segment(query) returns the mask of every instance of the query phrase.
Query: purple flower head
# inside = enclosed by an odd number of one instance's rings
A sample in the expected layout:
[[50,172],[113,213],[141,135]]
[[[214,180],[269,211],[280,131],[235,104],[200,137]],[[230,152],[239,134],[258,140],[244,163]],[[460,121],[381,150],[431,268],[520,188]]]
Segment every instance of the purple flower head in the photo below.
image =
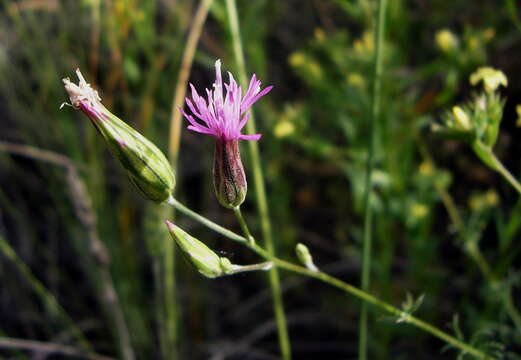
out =
[[190,123],[188,129],[199,133],[208,134],[225,141],[238,139],[249,140],[259,140],[262,134],[244,135],[240,133],[242,129],[250,117],[249,108],[259,99],[270,91],[273,86],[269,86],[261,90],[261,81],[257,80],[256,75],[252,76],[249,86],[244,96],[242,96],[242,89],[238,85],[230,72],[228,72],[229,78],[229,83],[224,85],[226,92],[224,96],[223,83],[221,73],[221,60],[215,61],[216,75],[216,80],[213,86],[213,90],[206,90],[208,101],[199,95],[194,86],[190,84],[192,92],[192,100],[186,97],[186,103],[191,111],[200,121],[196,121],[192,115],[189,115],[181,109],[182,113]]

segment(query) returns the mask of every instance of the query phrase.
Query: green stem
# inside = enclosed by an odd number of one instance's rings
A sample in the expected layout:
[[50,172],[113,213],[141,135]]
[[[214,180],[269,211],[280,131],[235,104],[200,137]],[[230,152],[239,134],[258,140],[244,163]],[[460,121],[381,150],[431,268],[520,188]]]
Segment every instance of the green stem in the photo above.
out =
[[[173,98],[171,110],[170,129],[168,146],[169,150],[168,154],[171,165],[176,173],[180,149],[181,133],[181,112],[177,109],[183,106],[184,99],[193,61],[204,25],[213,0],[201,0],[194,14],[192,24],[190,27],[180,66]],[[174,242],[167,240],[164,244],[164,301],[165,315],[164,342],[166,343],[163,350],[164,356],[170,358],[176,358],[176,353],[179,343],[178,324],[179,314],[176,284],[175,267],[175,251]],[[173,218],[174,214],[165,214],[167,218]]]
[[272,262],[277,267],[295,273],[322,281],[358,298],[364,302],[372,305],[386,312],[401,318],[403,321],[423,330],[465,352],[474,356],[479,359],[493,359],[481,351],[473,347],[435,327],[409,314],[406,314],[401,310],[348,283],[320,271],[315,272],[303,267],[278,258],[267,250],[256,244],[251,245],[246,238],[235,233],[194,212],[176,200],[171,198],[168,203],[173,206],[180,212],[190,217],[211,229],[230,239],[247,246],[263,258]]
[[478,140],[472,143],[472,147],[475,152],[482,161],[488,166],[492,169],[498,172],[521,196],[521,184],[505,167],[502,163],[496,156],[490,147]]
[[495,162],[497,163],[497,166],[496,171],[502,175],[504,179],[508,181],[513,188],[521,195],[521,185],[519,182],[504,166],[495,155],[496,154],[493,154]]
[[240,206],[238,206],[233,209],[236,216],[238,220],[244,235],[247,240],[248,238],[248,242],[250,246],[253,246],[255,243],[254,237],[251,234],[244,218],[240,209]]
[[[253,175],[256,194],[256,201],[261,223],[261,228],[264,241],[268,252],[272,255],[274,254],[274,247],[270,220],[262,167],[261,162],[258,145],[256,141],[248,141],[250,153],[251,162],[253,169]],[[291,350],[283,304],[282,296],[280,288],[280,281],[277,268],[273,267],[269,272],[269,277],[273,300],[274,311],[278,332],[279,344],[282,357],[285,360],[291,360]],[[235,0],[226,0],[227,11],[232,38],[234,55],[238,68],[240,82],[243,88],[247,88],[247,80],[245,62],[240,33],[240,29],[237,10]],[[246,125],[247,131],[250,134],[256,133],[255,121],[252,113],[250,118]]]
[[[369,125],[370,136],[368,148],[368,154],[366,171],[365,192],[364,207],[365,211],[364,222],[364,234],[363,239],[362,262],[361,287],[363,291],[368,291],[370,286],[371,254],[372,250],[372,196],[373,191],[372,187],[372,174],[374,166],[374,156],[376,137],[376,123],[380,114],[381,77],[382,71],[382,53],[385,24],[386,0],[380,0],[376,17],[376,29],[374,39],[375,48],[374,59],[374,68],[371,103],[371,115]],[[368,316],[366,303],[362,303],[360,318],[359,335],[359,353],[358,358],[361,360],[367,359],[367,350]]]
[[[465,249],[467,254],[474,260],[484,277],[492,288],[496,285],[496,280],[491,268],[476,242],[472,242],[467,239],[465,233],[465,225],[458,210],[454,200],[448,191],[436,181],[435,187],[448,213],[450,220],[459,234],[463,243],[466,244]],[[516,327],[519,333],[521,333],[521,315],[515,306],[512,300],[510,287],[505,290],[505,294],[501,297],[506,311],[509,315]],[[420,138],[416,137],[416,141],[424,160],[429,162],[434,169],[435,166],[432,157],[424,144]]]
[[247,242],[245,238],[217,224],[195,212],[184,205],[171,196],[168,200],[168,204],[172,206],[180,212],[194,219],[210,229],[230,239],[243,244],[246,244]]

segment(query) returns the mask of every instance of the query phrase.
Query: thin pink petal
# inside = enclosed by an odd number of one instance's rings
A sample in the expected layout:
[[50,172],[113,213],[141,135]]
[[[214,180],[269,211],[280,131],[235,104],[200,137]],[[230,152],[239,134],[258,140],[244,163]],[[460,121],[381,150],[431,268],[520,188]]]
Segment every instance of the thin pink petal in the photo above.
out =
[[262,136],[262,134],[255,134],[247,135],[241,134],[238,138],[238,139],[254,141],[258,141]]
[[244,113],[250,107],[259,99],[265,95],[272,90],[273,86],[268,86],[261,91],[255,96],[252,99],[242,103],[241,106],[241,113]]
[[188,129],[196,132],[210,135],[217,136],[214,131],[211,130],[206,128],[201,127],[197,127],[190,125],[186,128]]
[[200,112],[196,110],[193,104],[189,98],[185,98],[185,101],[189,108],[192,112],[195,115],[200,118],[202,118],[202,116]]
[[242,118],[240,122],[238,127],[239,131],[243,128],[249,119],[251,114],[252,113],[246,113]]

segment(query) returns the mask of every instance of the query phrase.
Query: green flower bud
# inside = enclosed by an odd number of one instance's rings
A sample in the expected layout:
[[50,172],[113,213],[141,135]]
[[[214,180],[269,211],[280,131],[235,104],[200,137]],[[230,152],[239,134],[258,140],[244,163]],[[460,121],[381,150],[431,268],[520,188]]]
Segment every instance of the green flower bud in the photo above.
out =
[[187,233],[177,226],[166,220],[166,224],[172,237],[187,256],[188,260],[194,265],[201,274],[207,277],[212,278],[224,275],[232,271],[233,270],[233,266],[227,258],[221,258],[213,251],[202,242]]
[[187,258],[197,269],[202,275],[211,278],[243,272],[259,270],[269,270],[274,263],[268,262],[243,266],[232,264],[228,258],[220,257],[203,243],[190,235],[169,221],[165,221],[166,224],[172,237],[183,251]]
[[454,120],[454,121],[457,126],[458,127],[463,130],[471,130],[472,128],[472,124],[470,119],[467,113],[459,106],[454,106],[452,109],[452,113]]
[[217,198],[220,204],[227,208],[232,209],[240,205],[245,199],[247,191],[247,184],[245,174],[241,160],[239,146],[239,140],[235,139],[229,140],[217,139],[215,147],[214,157],[213,172],[214,187]]
[[62,80],[71,102],[71,106],[82,111],[90,120],[105,140],[110,150],[125,169],[131,181],[142,194],[149,199],[158,202],[166,201],[172,193],[175,186],[175,177],[168,161],[162,152],[151,142],[104,107],[98,94],[85,80],[78,68],[76,72],[79,79],[79,85],[74,84],[67,78]]
[[318,270],[314,263],[311,255],[308,248],[304,244],[300,243],[298,243],[296,247],[296,253],[297,257],[302,264],[307,268],[312,271],[317,272]]

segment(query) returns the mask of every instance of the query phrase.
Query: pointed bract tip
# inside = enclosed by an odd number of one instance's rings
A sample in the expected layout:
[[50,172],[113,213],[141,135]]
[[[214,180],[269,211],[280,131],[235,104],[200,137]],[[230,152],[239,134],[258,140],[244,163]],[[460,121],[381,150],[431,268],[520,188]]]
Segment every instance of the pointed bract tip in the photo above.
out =
[[175,225],[171,222],[169,220],[165,220],[165,223],[168,228],[170,231],[174,231],[175,229]]

